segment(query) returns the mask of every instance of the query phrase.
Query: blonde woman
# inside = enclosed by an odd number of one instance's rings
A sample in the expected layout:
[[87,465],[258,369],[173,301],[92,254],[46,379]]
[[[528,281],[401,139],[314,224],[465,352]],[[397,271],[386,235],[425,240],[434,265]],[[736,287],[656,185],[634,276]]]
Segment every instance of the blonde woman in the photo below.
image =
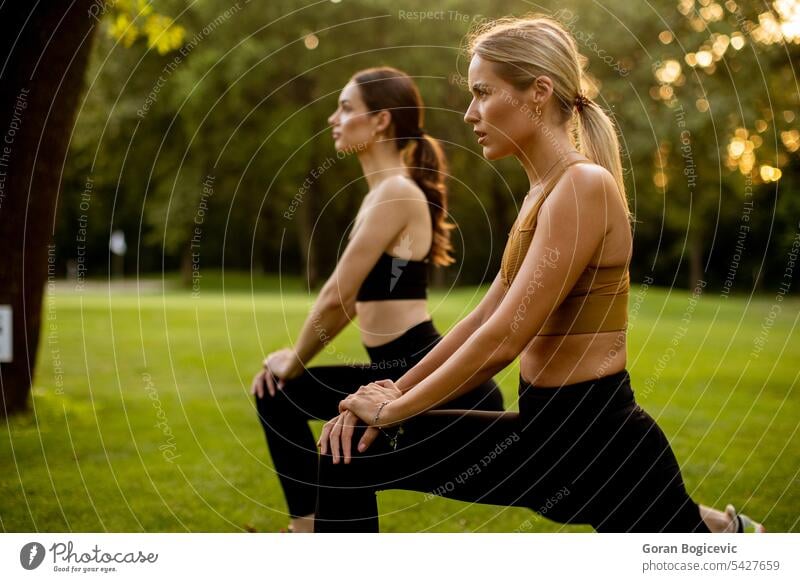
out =
[[[270,353],[252,383],[259,419],[291,514],[287,532],[312,531],[316,498],[317,452],[309,420],[326,420],[337,413],[338,401],[364,384],[384,378],[397,379],[431,350],[441,338],[428,313],[426,297],[429,265],[444,266],[453,263],[447,217],[446,161],[440,145],[423,128],[424,107],[417,86],[407,74],[393,67],[379,67],[358,71],[343,88],[336,111],[328,118],[337,151],[356,153],[369,187],[357,216],[347,247],[322,290],[293,347]],[[371,362],[348,365],[305,367],[307,363],[354,318],[358,316],[361,338]],[[448,404],[457,408],[503,410],[503,399],[498,387],[489,379],[474,391]]]
[[[763,531],[763,527],[729,507],[723,512],[699,505],[687,494],[676,459],[663,432],[635,400],[626,366],[627,307],[632,239],[615,127],[597,103],[587,97],[580,58],[573,38],[558,22],[543,16],[497,21],[476,32],[470,43],[469,85],[473,98],[466,114],[488,161],[515,155],[527,173],[531,185],[508,239],[499,274],[479,306],[453,329],[426,357],[398,380],[367,384],[339,404],[340,415],[325,425],[322,433],[316,531],[378,531],[375,490],[410,489],[467,501],[530,508],[557,522],[590,524],[598,531],[686,532]],[[426,411],[468,393],[520,356],[519,413]],[[350,447],[354,435],[360,444],[354,454]],[[370,428],[354,428],[359,419]]]

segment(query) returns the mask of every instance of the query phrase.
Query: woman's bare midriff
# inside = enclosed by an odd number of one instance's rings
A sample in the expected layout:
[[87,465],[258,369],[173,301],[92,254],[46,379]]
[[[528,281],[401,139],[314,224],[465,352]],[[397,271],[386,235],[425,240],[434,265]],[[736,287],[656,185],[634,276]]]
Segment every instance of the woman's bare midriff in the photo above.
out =
[[[600,378],[623,370],[626,366],[626,330],[596,333],[550,336],[538,335],[530,342],[520,356],[520,373],[524,380],[538,387],[556,387]],[[616,209],[616,215],[608,219],[614,221],[614,227],[610,228],[600,248],[588,264],[595,268],[620,266],[629,264],[632,248],[632,236],[627,219],[621,206]]]
[[426,299],[405,299],[401,300],[389,300],[357,302],[356,306],[357,320],[356,324],[360,330],[362,341],[367,347],[376,347],[387,343],[401,336],[409,329],[422,322],[430,319]]
[[524,380],[538,387],[555,387],[600,378],[623,370],[626,365],[626,330],[591,334],[581,334],[562,336],[536,336],[522,353],[520,363],[520,373]]

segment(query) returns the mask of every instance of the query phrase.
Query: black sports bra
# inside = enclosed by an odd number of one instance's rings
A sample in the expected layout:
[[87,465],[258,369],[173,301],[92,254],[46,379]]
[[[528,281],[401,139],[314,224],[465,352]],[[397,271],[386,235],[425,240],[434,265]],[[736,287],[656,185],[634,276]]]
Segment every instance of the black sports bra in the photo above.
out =
[[357,301],[368,301],[402,299],[427,299],[427,280],[430,251],[424,260],[408,260],[390,255],[384,252],[374,266],[360,287],[357,297]]

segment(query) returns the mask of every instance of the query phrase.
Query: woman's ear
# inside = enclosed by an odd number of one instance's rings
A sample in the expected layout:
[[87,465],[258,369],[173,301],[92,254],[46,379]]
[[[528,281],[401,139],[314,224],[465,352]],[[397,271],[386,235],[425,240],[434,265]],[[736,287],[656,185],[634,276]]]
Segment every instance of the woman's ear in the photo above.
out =
[[390,126],[392,122],[392,118],[390,113],[386,110],[380,110],[374,114],[374,123],[373,129],[378,133],[385,133]]
[[534,79],[533,83],[526,89],[526,99],[533,110],[538,103],[541,107],[552,95],[554,89],[552,79],[546,75],[540,75]]

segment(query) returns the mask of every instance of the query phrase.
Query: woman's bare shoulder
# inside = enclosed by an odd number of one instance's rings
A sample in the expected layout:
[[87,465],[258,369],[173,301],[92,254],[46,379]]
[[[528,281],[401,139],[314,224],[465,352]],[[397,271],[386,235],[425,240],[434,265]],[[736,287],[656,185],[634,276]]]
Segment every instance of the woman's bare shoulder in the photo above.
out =
[[575,164],[566,169],[564,175],[552,192],[550,198],[567,198],[579,203],[583,206],[596,210],[607,207],[609,203],[618,202],[620,195],[616,180],[611,172],[599,164],[586,162]]

